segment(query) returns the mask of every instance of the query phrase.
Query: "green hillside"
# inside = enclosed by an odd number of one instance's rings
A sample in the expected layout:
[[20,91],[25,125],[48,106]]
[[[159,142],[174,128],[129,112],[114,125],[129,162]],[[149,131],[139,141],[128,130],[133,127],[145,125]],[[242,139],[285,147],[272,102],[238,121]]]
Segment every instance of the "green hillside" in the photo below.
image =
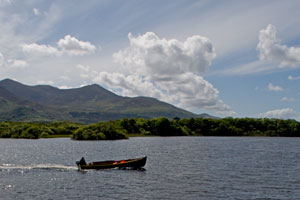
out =
[[59,89],[51,86],[45,85],[30,86],[8,79],[0,81],[0,121],[8,120],[15,121],[69,121],[85,123],[87,124],[102,121],[113,120],[127,118],[146,118],[146,119],[159,117],[176,118],[195,118],[200,116],[195,114],[158,100],[154,98],[146,97],[122,97],[111,92],[96,84],[72,89]]

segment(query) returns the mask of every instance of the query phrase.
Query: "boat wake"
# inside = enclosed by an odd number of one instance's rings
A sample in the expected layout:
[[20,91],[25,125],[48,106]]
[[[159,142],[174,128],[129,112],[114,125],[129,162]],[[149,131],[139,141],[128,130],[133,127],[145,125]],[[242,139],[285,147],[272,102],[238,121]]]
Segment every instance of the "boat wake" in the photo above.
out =
[[0,171],[5,170],[32,170],[36,169],[51,170],[59,170],[63,171],[70,170],[77,170],[77,167],[73,166],[68,166],[57,164],[41,164],[27,165],[23,165],[5,164],[0,164]]

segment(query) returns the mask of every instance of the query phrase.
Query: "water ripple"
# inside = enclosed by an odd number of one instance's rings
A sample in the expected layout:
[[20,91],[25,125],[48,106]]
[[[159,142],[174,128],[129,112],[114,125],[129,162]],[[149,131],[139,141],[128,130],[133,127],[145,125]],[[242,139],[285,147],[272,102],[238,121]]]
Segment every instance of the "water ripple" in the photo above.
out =
[[[299,169],[300,161],[300,138],[262,138],[202,137],[174,137],[168,138],[152,137],[150,138],[132,138],[128,140],[116,141],[74,141],[67,139],[34,140],[0,140],[0,187],[1,199],[59,199],[63,198],[68,199],[141,199],[192,200],[196,199],[215,200],[223,199],[230,200],[284,200],[297,199],[300,195],[300,173]],[[131,158],[145,153],[149,158],[145,167],[146,171],[122,170],[100,170],[78,171],[75,162],[84,155],[88,161]]]

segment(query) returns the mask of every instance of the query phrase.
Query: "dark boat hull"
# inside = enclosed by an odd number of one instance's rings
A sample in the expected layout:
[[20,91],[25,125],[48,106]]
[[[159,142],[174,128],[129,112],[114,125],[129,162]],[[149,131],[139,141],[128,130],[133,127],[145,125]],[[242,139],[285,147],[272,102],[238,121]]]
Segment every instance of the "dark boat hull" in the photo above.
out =
[[129,168],[138,169],[144,167],[146,163],[147,157],[145,156],[143,157],[134,159],[122,160],[114,161],[116,160],[107,161],[93,162],[86,164],[81,164],[77,161],[76,163],[79,169],[85,170],[86,169],[101,169],[120,168]]

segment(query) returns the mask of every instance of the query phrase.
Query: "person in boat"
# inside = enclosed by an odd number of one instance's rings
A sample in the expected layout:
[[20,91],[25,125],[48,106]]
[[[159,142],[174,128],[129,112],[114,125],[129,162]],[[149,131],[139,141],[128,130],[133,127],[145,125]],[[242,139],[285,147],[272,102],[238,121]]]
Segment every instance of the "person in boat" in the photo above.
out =
[[84,157],[82,157],[79,163],[81,165],[86,165],[87,164]]

